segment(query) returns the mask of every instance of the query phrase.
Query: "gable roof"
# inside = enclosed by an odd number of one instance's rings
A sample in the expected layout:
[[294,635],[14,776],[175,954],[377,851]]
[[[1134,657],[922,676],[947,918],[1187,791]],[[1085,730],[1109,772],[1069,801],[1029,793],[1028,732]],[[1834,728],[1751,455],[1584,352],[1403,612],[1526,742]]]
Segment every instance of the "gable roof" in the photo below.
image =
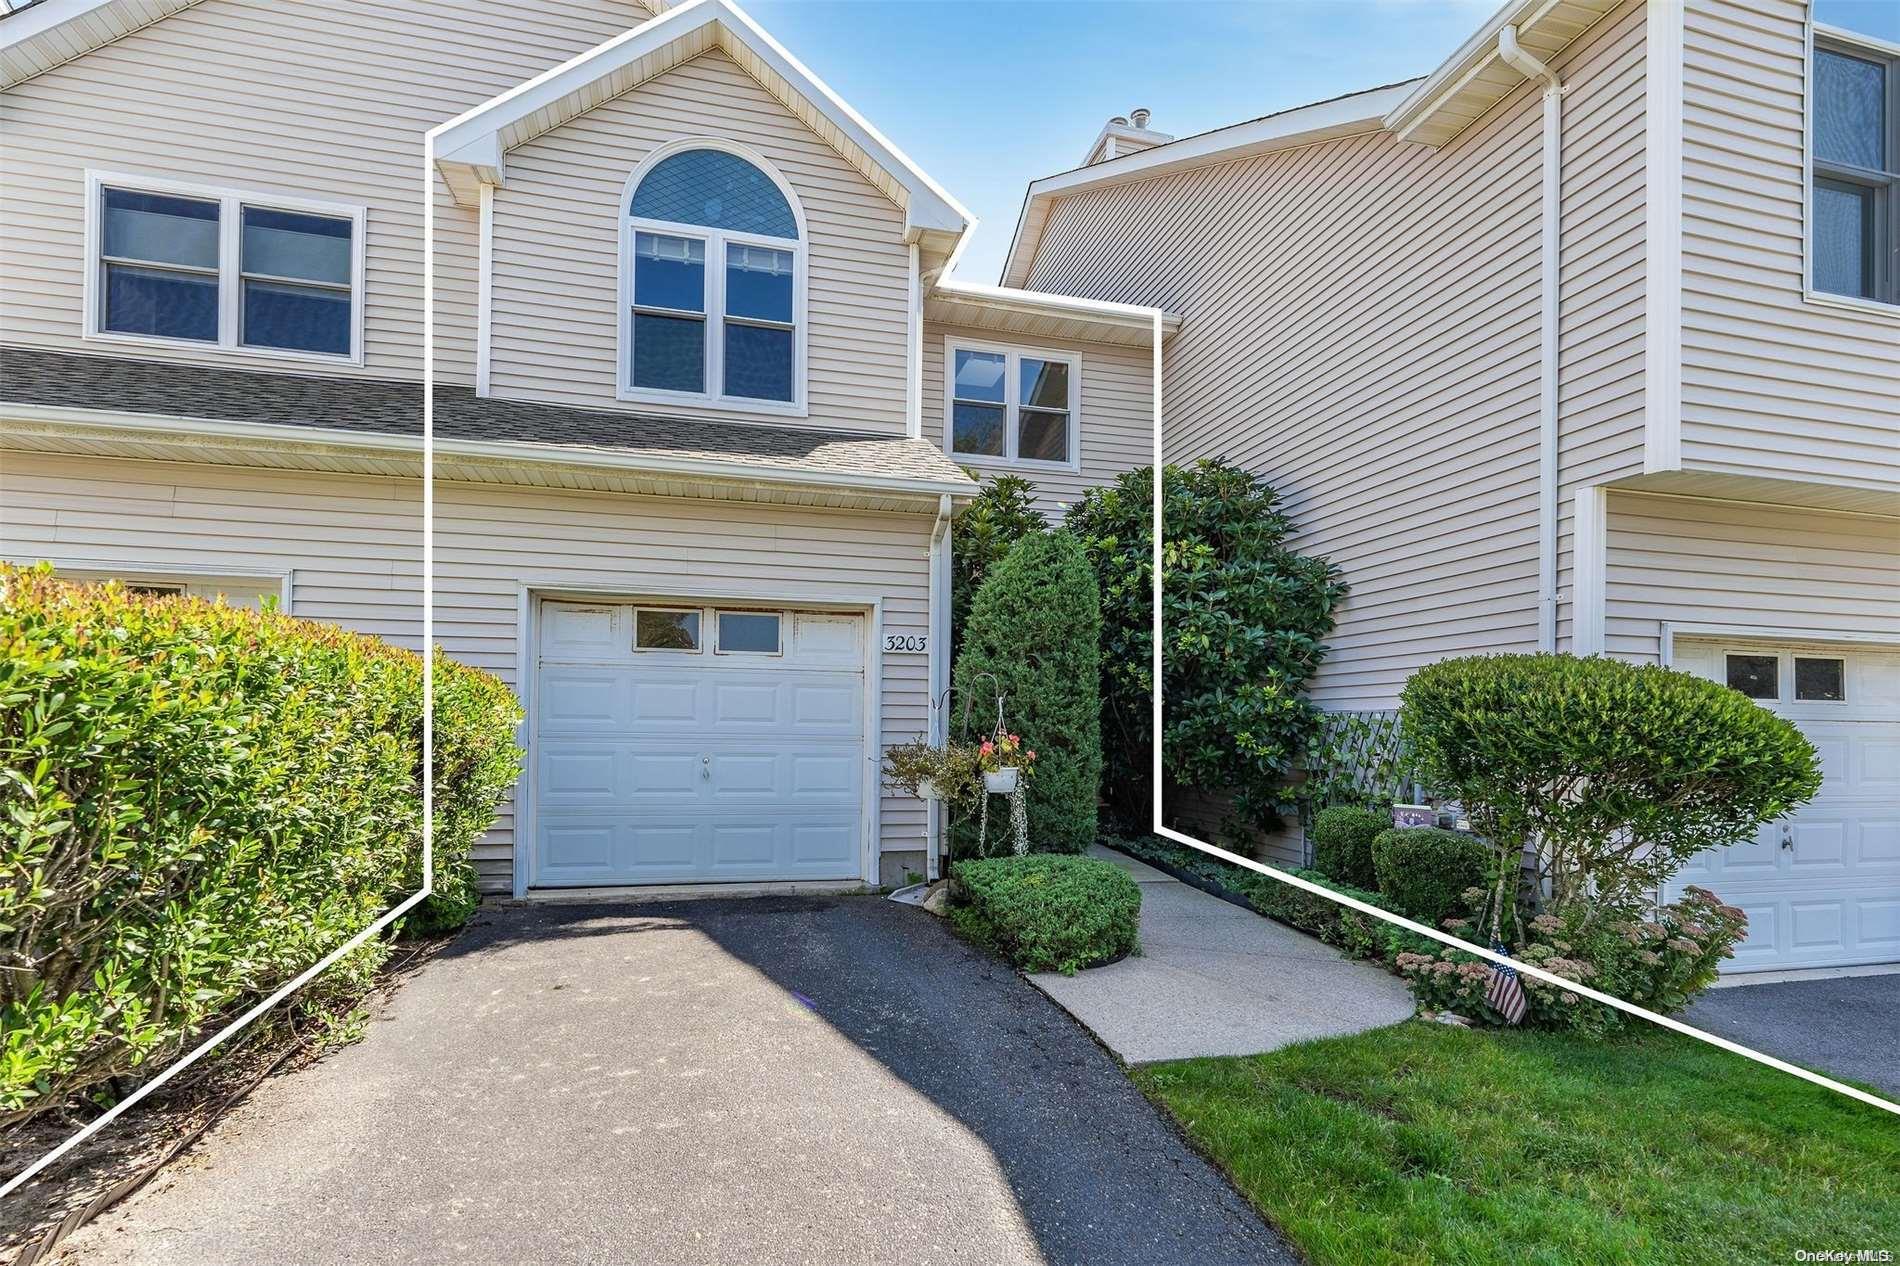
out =
[[656,17],[430,130],[436,164],[458,203],[475,203],[481,186],[505,184],[506,152],[701,54],[716,49],[727,54],[905,213],[910,240],[935,234],[939,248],[948,252],[975,222],[973,215],[730,0],[687,0]]
[[1625,0],[1507,0],[1471,37],[1427,76],[1398,84],[1357,92],[1181,139],[1134,154],[1037,180],[1029,185],[1002,276],[1003,285],[1024,286],[1052,205],[1058,198],[1078,192],[1369,132],[1389,132],[1401,140],[1436,147],[1448,143],[1524,82],[1525,74],[1505,63],[1498,53],[1500,32],[1514,26],[1521,47],[1547,64]]

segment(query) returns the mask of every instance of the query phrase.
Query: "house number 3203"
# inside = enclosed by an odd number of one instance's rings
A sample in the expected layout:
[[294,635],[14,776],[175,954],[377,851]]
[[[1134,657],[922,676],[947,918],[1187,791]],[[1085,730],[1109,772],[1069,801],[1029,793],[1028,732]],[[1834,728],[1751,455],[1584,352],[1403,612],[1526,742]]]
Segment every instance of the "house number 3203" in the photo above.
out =
[[885,634],[883,649],[887,652],[910,653],[928,653],[928,634]]

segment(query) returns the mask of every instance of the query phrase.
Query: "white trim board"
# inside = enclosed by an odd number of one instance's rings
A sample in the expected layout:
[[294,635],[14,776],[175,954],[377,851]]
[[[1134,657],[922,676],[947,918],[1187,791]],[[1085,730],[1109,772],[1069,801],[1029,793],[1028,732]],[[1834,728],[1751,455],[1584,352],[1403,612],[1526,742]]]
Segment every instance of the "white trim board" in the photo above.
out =
[[1644,472],[1673,471],[1681,467],[1682,378],[1684,10],[1680,3],[1651,3],[1646,10],[1645,141],[1645,183]]
[[1602,654],[1606,644],[1607,606],[1607,570],[1608,486],[1588,486],[1576,489],[1571,535],[1574,599],[1572,614],[1572,652],[1580,656]]

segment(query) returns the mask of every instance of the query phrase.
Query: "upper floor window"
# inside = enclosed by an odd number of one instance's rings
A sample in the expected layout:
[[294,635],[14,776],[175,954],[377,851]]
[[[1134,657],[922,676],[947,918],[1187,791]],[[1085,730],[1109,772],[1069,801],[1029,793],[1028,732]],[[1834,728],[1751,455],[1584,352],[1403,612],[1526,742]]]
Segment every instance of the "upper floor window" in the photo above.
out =
[[89,173],[89,280],[85,331],[88,337],[180,341],[227,349],[361,361],[362,209],[208,189],[141,178]]
[[799,217],[787,187],[751,157],[702,144],[651,157],[633,180],[623,232],[622,398],[774,412],[800,412],[804,406],[804,249]]
[[1819,37],[1814,48],[1811,127],[1812,167],[1810,251],[1813,290],[1886,303],[1900,303],[1896,288],[1896,250],[1900,248],[1900,50]]
[[946,342],[946,452],[962,462],[1060,466],[1074,470],[1079,464],[1079,416],[1080,360],[1074,355],[951,340]]

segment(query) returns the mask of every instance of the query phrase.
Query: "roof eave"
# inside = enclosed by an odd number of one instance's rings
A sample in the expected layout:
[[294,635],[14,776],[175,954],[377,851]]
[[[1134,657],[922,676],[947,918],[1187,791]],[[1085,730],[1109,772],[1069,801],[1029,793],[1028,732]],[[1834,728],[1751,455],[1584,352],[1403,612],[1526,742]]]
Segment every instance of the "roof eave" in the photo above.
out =
[[[976,493],[977,484],[960,474],[956,480],[897,477],[863,473],[789,469],[762,464],[585,449],[511,441],[469,440],[437,436],[432,443],[438,459],[461,457],[600,470],[636,471],[649,474],[797,488],[913,496],[966,498]],[[243,422],[203,417],[45,406],[0,402],[0,438],[18,423],[96,433],[129,433],[226,442],[235,446],[322,447],[384,456],[420,459],[424,446],[420,436],[276,423]]]

